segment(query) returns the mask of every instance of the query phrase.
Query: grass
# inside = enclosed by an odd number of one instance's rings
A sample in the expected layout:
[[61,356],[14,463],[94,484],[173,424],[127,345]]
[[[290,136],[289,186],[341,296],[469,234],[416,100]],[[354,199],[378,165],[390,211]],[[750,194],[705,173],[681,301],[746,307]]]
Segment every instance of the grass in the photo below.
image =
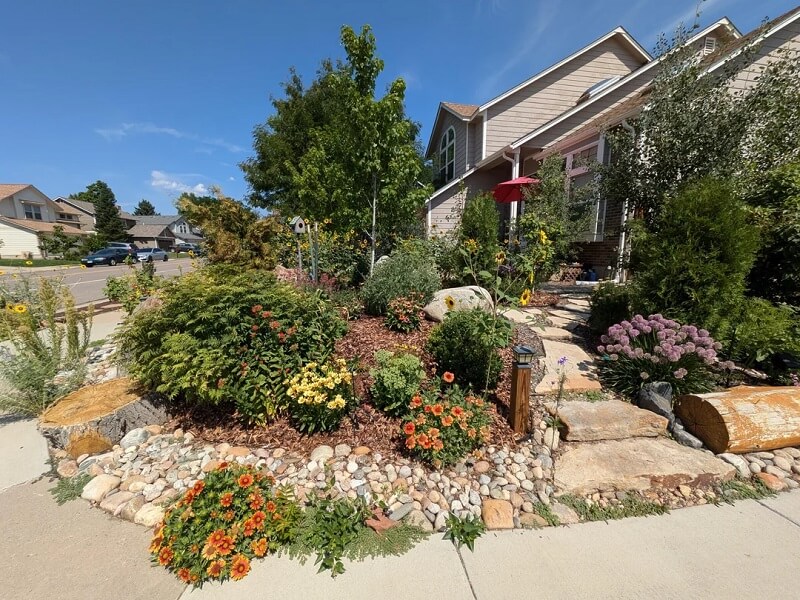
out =
[[88,348],[94,348],[103,346],[107,341],[106,338],[101,338],[101,339],[90,341],[87,347]]
[[777,495],[758,479],[746,480],[737,478],[732,480],[724,482],[720,484],[717,499],[732,505],[737,500],[750,499],[759,500]]
[[545,520],[549,526],[558,526],[560,523],[558,516],[553,513],[550,506],[544,504],[540,502],[534,502],[534,512]]
[[71,478],[65,478],[59,479],[55,487],[49,490],[57,502],[60,506],[69,501],[79,498],[85,486],[92,478],[90,474],[81,474]]
[[582,521],[602,521],[617,520],[630,517],[660,515],[669,512],[666,507],[645,499],[637,494],[630,493],[618,504],[602,507],[595,503],[588,504],[586,500],[572,495],[565,495],[557,499],[560,503],[570,507],[579,515]]
[[[34,259],[30,260],[24,259],[0,259],[0,267],[25,267],[29,268],[44,267],[67,265],[76,265],[81,264],[79,260],[46,259]],[[30,262],[32,264],[26,264]]]

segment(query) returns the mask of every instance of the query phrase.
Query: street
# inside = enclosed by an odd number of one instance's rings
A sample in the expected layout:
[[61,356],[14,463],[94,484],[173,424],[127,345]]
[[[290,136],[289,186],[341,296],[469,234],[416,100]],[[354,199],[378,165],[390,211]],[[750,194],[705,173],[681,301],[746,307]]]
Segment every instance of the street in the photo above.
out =
[[[84,269],[77,266],[45,268],[10,268],[2,269],[7,273],[0,277],[0,285],[13,285],[13,275],[18,273],[19,277],[59,279],[72,290],[77,305],[105,300],[104,287],[108,278],[113,276],[118,277],[127,273],[132,268],[126,265],[118,265],[113,267],[105,266],[100,266]],[[182,258],[156,263],[156,275],[166,277],[175,277],[192,269],[192,258]],[[133,268],[140,269],[142,265],[136,264]]]

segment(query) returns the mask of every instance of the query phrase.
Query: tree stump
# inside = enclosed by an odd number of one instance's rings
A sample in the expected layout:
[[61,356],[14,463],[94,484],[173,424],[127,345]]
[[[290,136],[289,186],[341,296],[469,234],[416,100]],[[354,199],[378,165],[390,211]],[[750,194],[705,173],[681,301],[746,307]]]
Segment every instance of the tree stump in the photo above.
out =
[[703,441],[707,447],[717,454],[726,452],[738,454],[796,446],[800,446],[800,387],[751,387],[735,388],[721,392],[681,396],[676,401],[675,412],[688,431]]
[[132,429],[165,422],[168,415],[155,396],[145,394],[129,378],[119,378],[108,382],[84,387],[64,397],[42,414],[39,425],[40,432],[56,447],[64,448],[74,459],[83,454],[95,454],[107,451]]

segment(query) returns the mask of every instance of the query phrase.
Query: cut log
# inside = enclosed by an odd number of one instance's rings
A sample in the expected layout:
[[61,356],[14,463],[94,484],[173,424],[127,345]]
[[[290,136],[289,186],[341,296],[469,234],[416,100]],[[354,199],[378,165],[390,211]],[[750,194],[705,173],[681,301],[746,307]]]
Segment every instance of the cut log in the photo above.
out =
[[156,396],[146,394],[127,378],[119,378],[111,381],[82,388],[64,397],[41,415],[39,426],[40,430],[53,446],[64,449],[74,458],[84,454],[95,454],[107,451],[132,429],[165,422],[168,416],[162,404]]
[[726,452],[737,454],[796,446],[800,446],[800,387],[738,387],[721,392],[681,396],[676,401],[675,411],[687,430],[703,441],[707,447],[717,454]]

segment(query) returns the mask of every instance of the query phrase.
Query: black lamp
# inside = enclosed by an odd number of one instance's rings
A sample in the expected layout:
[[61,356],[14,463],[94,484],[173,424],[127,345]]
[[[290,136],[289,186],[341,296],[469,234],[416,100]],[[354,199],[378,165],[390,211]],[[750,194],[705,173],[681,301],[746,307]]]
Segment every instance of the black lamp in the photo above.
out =
[[517,346],[514,346],[512,350],[514,355],[514,360],[519,366],[528,365],[532,362],[536,354],[534,350],[528,346],[524,345]]

